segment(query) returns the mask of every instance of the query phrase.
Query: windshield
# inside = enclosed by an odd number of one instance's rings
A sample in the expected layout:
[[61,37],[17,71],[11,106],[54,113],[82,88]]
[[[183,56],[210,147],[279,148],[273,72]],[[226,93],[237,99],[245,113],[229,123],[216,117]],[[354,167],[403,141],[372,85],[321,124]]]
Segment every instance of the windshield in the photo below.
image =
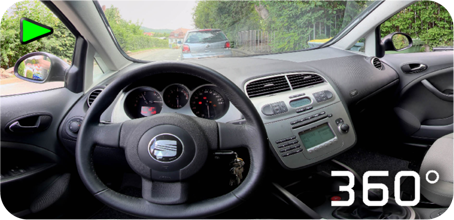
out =
[[199,0],[197,1],[98,1],[99,5],[113,33],[116,40],[126,56],[136,59],[151,61],[196,59],[227,57],[237,57],[288,52],[320,47],[325,44],[339,34],[357,20],[361,19],[378,3],[371,1],[253,1],[213,1]]

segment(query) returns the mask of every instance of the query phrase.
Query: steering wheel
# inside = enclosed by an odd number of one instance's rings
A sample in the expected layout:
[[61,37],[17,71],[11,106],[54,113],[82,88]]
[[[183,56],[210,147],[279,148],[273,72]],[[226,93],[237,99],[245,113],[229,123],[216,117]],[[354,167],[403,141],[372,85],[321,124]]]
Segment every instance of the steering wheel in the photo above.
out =
[[[197,218],[215,215],[230,209],[238,205],[253,194],[264,175],[267,140],[265,129],[262,121],[257,111],[246,95],[231,81],[216,71],[200,65],[171,62],[163,62],[144,65],[118,77],[101,93],[88,110],[80,129],[76,147],[76,161],[78,171],[83,182],[91,193],[99,200],[105,204],[117,210],[133,215],[148,218]],[[132,83],[157,74],[173,74],[178,73],[190,75],[204,79],[218,86],[220,90],[244,116],[246,123],[239,125],[232,124],[178,114],[161,114],[150,117],[126,121],[122,123],[103,124],[99,122],[100,116],[114,100],[121,90]],[[248,175],[240,185],[229,193],[214,198],[193,202],[188,202],[188,193],[190,189],[187,180],[201,169],[206,161],[210,151],[235,149],[239,147],[247,147],[250,157],[250,165]],[[92,157],[93,150],[96,145],[100,146],[124,149],[127,162],[134,172],[142,177],[142,198],[132,197],[116,192],[104,185],[95,172]]]

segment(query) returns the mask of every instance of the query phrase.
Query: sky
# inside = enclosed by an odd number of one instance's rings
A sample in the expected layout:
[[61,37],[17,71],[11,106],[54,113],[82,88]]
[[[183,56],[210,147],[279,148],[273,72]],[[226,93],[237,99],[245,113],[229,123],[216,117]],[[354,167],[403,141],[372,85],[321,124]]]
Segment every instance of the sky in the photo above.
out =
[[122,18],[135,22],[138,20],[143,22],[142,26],[155,29],[170,29],[174,30],[180,28],[187,28],[191,29],[195,28],[192,17],[193,10],[197,4],[197,0],[177,1],[158,1],[155,0],[151,1],[99,1],[100,5],[104,5],[108,8],[112,5],[115,7],[119,8]]

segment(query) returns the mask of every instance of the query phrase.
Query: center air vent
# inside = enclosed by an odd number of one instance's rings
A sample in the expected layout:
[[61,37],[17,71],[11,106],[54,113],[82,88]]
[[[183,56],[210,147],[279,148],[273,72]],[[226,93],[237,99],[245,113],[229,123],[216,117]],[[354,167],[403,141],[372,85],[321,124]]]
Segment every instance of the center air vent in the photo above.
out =
[[96,89],[92,91],[89,96],[87,100],[87,104],[90,108],[91,105],[97,97],[103,90],[104,89]]
[[380,69],[378,70],[383,70],[383,65],[381,61],[382,60],[380,60],[377,58],[373,58],[371,61],[375,68]]
[[250,98],[255,97],[281,92],[290,90],[290,87],[285,76],[281,75],[283,76],[279,76],[262,79],[255,81],[250,82],[246,87],[246,91],[248,95]]
[[324,80],[321,76],[313,74],[288,74],[287,77],[293,89],[301,88],[313,85],[319,84],[324,82]]

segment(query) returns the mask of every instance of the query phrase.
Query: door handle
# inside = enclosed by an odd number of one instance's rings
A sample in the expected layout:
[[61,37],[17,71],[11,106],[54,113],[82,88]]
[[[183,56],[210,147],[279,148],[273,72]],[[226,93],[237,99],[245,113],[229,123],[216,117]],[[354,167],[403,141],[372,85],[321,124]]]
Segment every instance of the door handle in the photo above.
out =
[[52,117],[48,114],[33,114],[31,115],[23,116],[19,118],[17,118],[8,123],[6,127],[7,127],[7,131],[15,133],[32,133],[46,130],[50,125],[52,120]]
[[419,64],[419,66],[411,68],[410,69],[412,72],[420,70],[422,70],[426,69],[426,65],[422,64]]
[[440,91],[427,80],[425,79],[420,82],[426,87],[426,88],[436,96],[441,99],[445,101],[453,102],[453,95],[451,94],[446,94]]
[[38,119],[37,123],[35,125],[31,126],[22,126],[19,121],[16,121],[12,123],[9,127],[9,130],[12,132],[18,132],[23,133],[28,132],[32,132],[39,128],[40,120]]
[[418,73],[426,70],[427,69],[427,65],[423,64],[413,63],[409,63],[411,64],[406,64],[402,66],[401,67],[402,71],[406,73]]

